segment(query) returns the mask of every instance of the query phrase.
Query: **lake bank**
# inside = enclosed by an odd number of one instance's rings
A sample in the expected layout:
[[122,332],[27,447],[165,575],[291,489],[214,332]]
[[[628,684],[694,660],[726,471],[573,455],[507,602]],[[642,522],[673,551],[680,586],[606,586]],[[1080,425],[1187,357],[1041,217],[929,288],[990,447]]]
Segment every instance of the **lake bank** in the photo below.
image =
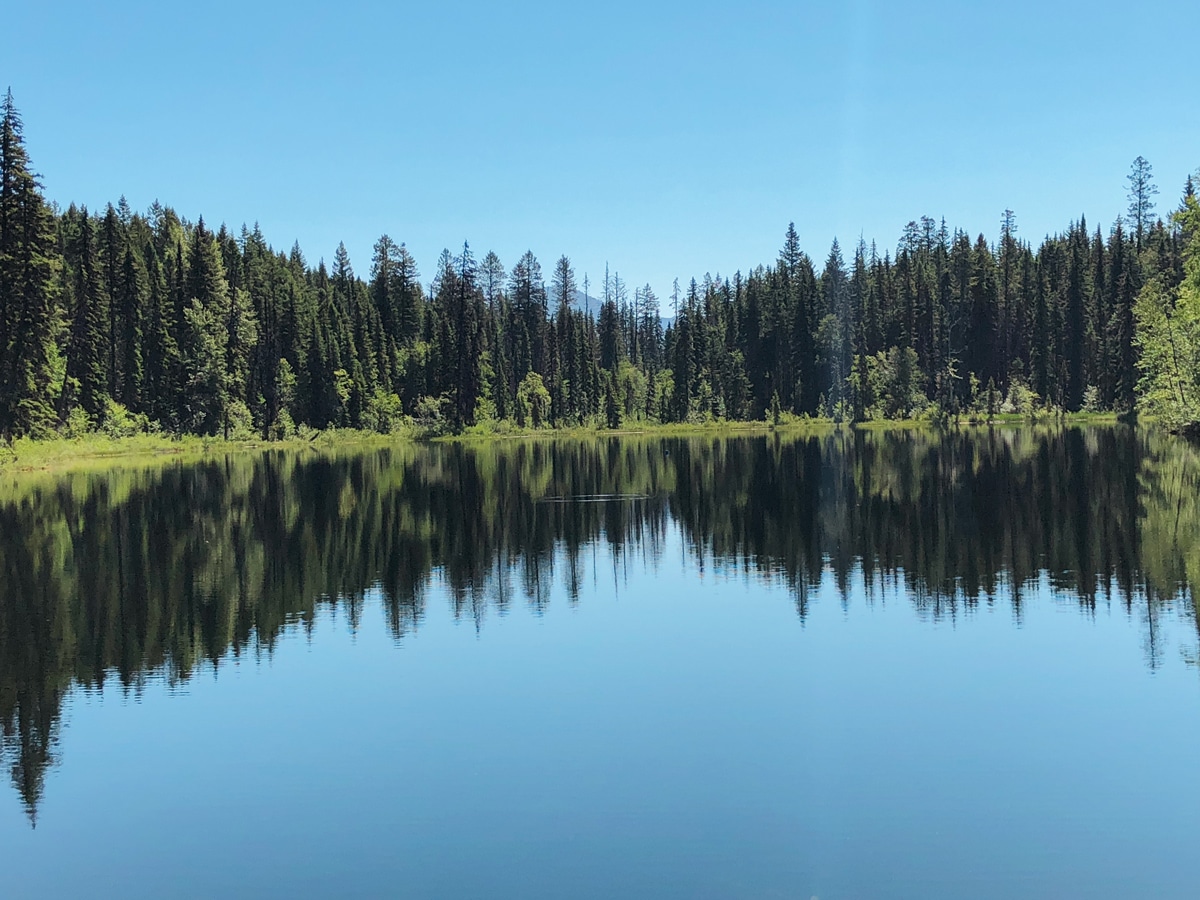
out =
[[806,434],[845,428],[868,431],[1109,424],[1121,421],[1117,413],[1080,412],[1036,417],[1007,413],[987,419],[963,416],[941,422],[924,418],[874,420],[856,423],[836,422],[832,419],[788,417],[778,425],[764,421],[719,421],[704,423],[635,423],[616,429],[590,427],[481,429],[475,426],[457,434],[436,435],[412,428],[387,434],[355,429],[332,429],[279,440],[235,439],[190,435],[146,434],[116,437],[98,433],[81,437],[41,440],[22,438],[0,447],[0,471],[44,471],[114,462],[151,461],[166,459],[198,459],[217,454],[287,450],[329,451],[344,448],[364,448],[425,441],[483,443],[494,441],[541,439],[572,439],[636,436],[742,435],[747,434],[794,433]]

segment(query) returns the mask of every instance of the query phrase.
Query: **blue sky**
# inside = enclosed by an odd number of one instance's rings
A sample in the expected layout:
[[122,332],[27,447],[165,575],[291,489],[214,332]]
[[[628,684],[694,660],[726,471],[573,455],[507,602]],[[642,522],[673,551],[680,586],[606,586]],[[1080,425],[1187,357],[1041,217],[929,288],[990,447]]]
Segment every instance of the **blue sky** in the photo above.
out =
[[673,279],[746,269],[775,258],[788,222],[795,221],[804,246],[820,263],[835,235],[847,246],[861,235],[891,249],[906,222],[926,213],[993,239],[1004,208],[1015,209],[1020,235],[1035,240],[1083,214],[1106,228],[1125,205],[1125,175],[1138,153],[1154,165],[1160,212],[1175,206],[1186,174],[1200,166],[1200,69],[1194,60],[1200,3],[1167,0],[1144,12],[1125,2],[767,3],[424,3],[112,3],[11,4],[0,73],[24,114],[28,147],[51,200],[100,206],[123,195],[140,210],[157,198],[211,224],[257,222],[277,248],[299,241],[310,261],[327,258],[343,239],[360,274],[368,273],[372,243],[383,231],[412,248],[427,282],[441,248],[495,249],[507,265],[531,248],[547,272],[563,252],[597,285],[607,261],[630,285],[649,282],[664,299]]

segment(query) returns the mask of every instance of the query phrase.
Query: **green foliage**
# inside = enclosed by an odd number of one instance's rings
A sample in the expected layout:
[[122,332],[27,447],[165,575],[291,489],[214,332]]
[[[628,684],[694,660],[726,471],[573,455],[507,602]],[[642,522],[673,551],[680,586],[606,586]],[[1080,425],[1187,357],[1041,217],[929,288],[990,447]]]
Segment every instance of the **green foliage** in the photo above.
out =
[[1141,372],[1139,407],[1174,430],[1195,431],[1200,428],[1200,205],[1194,196],[1186,199],[1184,207],[1175,217],[1189,239],[1185,254],[1185,278],[1177,288],[1171,288],[1162,275],[1152,278],[1140,292],[1134,310],[1136,326],[1135,343],[1140,353],[1138,365]]
[[621,425],[621,406],[618,400],[616,390],[610,373],[606,372],[604,379],[604,414],[606,426],[610,429],[618,429]]
[[188,430],[201,435],[216,435],[223,427],[229,398],[224,355],[226,343],[222,323],[211,308],[194,299],[185,311],[186,335],[183,363],[185,377],[184,402],[185,422]]
[[627,422],[642,418],[646,405],[646,397],[648,389],[647,375],[628,360],[621,360],[616,375],[616,390],[621,408],[621,420]]
[[523,427],[542,428],[548,423],[551,401],[550,395],[540,374],[531,371],[522,380],[516,393],[516,403],[517,421]]
[[290,413],[295,403],[298,380],[289,361],[285,358],[281,358],[277,364],[275,379],[275,397],[281,413]]
[[256,436],[255,423],[251,412],[247,404],[238,398],[228,404],[225,410],[225,418],[223,425],[225,439],[233,441],[246,441],[253,440]]
[[512,435],[520,433],[519,428],[513,420],[496,418],[477,418],[475,424],[464,429],[462,434],[468,437],[483,437]]
[[[1030,416],[1034,415],[1040,407],[1040,399],[1023,377],[1015,376],[1010,383],[1008,393],[1001,407],[1001,413],[1016,414]],[[1089,405],[1085,403],[1085,409]]]
[[668,370],[661,370],[654,376],[652,408],[659,422],[671,422],[671,406],[675,392],[674,375]]
[[57,421],[55,406],[63,381],[58,342],[63,329],[58,305],[60,261],[56,245],[52,216],[43,199],[24,147],[22,124],[10,91],[5,97],[0,118],[0,435],[49,437]]
[[74,440],[82,438],[92,430],[92,421],[82,407],[74,406],[70,410],[60,432],[64,437]]
[[131,413],[125,406],[108,398],[101,426],[102,433],[111,438],[115,439],[132,437],[150,433],[156,430],[146,415],[137,413]]
[[396,393],[377,388],[371,397],[364,415],[366,427],[382,434],[391,434],[402,425],[404,420],[400,398]]
[[866,409],[866,418],[871,419],[886,418],[903,419],[912,417],[924,411],[929,402],[919,384],[919,366],[916,351],[911,348],[892,347],[887,352],[881,351],[866,360],[867,376],[871,395],[876,401]]
[[495,404],[487,395],[481,395],[476,401],[473,418],[473,422],[477,425],[490,426],[498,421],[497,409]]
[[996,386],[994,378],[989,378],[985,394],[985,406],[987,414],[989,418],[994,418],[1000,410],[1000,396]]
[[348,420],[350,403],[354,387],[354,383],[349,373],[343,367],[333,371],[333,387],[337,400],[337,422],[342,425]]
[[450,424],[447,414],[450,403],[448,396],[442,395],[437,397],[429,396],[420,397],[416,405],[415,424],[422,433],[432,436],[444,435],[450,431]]
[[[50,435],[77,406],[100,428],[110,399],[172,432],[224,437],[241,428],[243,404],[258,435],[280,437],[302,426],[380,429],[422,417],[440,432],[514,419],[538,427],[630,422],[689,423],[824,416],[838,421],[918,417],[935,405],[939,415],[1044,414],[1048,409],[1130,411],[1135,401],[1174,428],[1191,428],[1195,418],[1196,213],[1193,194],[1170,223],[1154,222],[1150,163],[1138,158],[1131,179],[1132,233],[1119,220],[1107,237],[1081,220],[1035,247],[1015,240],[1015,218],[1007,212],[997,247],[925,218],[907,225],[893,254],[859,242],[848,270],[836,240],[819,271],[789,225],[777,260],[729,279],[708,276],[672,290],[667,329],[650,285],[630,291],[619,275],[606,272],[601,293],[579,309],[574,268],[565,255],[554,266],[549,295],[537,257],[526,251],[508,273],[494,252],[477,264],[469,246],[441,255],[427,296],[406,246],[384,235],[376,242],[368,279],[357,277],[344,244],[334,252],[332,269],[307,263],[299,247],[278,253],[257,229],[211,231],[156,203],[144,216],[121,204],[96,217],[74,206],[57,215],[46,205],[26,154],[20,118],[8,96],[0,126],[0,433]],[[442,423],[417,407],[427,397],[447,397]],[[549,401],[528,380],[537,374]]]
[[287,409],[282,409],[278,414],[274,423],[270,428],[268,436],[271,440],[277,440],[281,441],[293,439],[298,435],[298,429],[290,413]]

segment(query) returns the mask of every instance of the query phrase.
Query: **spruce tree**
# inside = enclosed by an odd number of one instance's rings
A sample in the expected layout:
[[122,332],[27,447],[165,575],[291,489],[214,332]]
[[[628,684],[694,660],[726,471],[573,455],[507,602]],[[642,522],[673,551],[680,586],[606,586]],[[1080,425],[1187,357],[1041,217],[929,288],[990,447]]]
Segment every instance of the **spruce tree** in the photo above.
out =
[[147,276],[141,259],[131,248],[126,247],[121,268],[121,281],[117,294],[120,328],[118,339],[121,351],[120,366],[122,376],[119,396],[120,402],[133,412],[140,412],[143,408],[143,383],[145,375],[143,353],[145,308],[147,304]]
[[227,356],[229,348],[229,323],[232,309],[221,256],[216,240],[201,219],[193,231],[190,249],[186,287],[189,300],[184,312],[182,357],[184,376],[183,414],[186,427],[193,432],[204,435],[215,435],[227,429],[230,394],[230,381]]
[[152,418],[169,428],[179,428],[177,403],[180,378],[180,363],[177,339],[177,326],[160,257],[153,241],[147,243],[145,251],[147,282],[147,307],[145,321],[145,336],[143,406]]
[[0,327],[0,434],[44,436],[50,432],[56,420],[54,405],[62,388],[63,368],[58,342],[62,328],[57,296],[60,265],[51,215],[42,197],[37,177],[31,170],[23,142],[22,123],[9,90],[4,100],[0,120]]
[[1129,183],[1128,199],[1129,203],[1128,212],[1134,231],[1133,236],[1137,250],[1140,254],[1145,236],[1152,222],[1155,205],[1153,198],[1159,191],[1153,182],[1152,166],[1145,158],[1139,155],[1133,162],[1127,179]]
[[119,295],[122,283],[122,261],[124,254],[124,232],[115,208],[109,203],[99,228],[100,236],[98,251],[100,260],[101,284],[105,297],[105,307],[108,313],[107,330],[107,392],[114,398],[121,396],[123,375],[121,364],[123,355],[121,351],[121,326],[122,306]]
[[75,264],[75,302],[68,354],[68,375],[80,406],[95,424],[99,424],[104,417],[108,396],[108,327],[109,319],[107,297],[101,285],[94,227],[85,207],[82,212],[72,256]]

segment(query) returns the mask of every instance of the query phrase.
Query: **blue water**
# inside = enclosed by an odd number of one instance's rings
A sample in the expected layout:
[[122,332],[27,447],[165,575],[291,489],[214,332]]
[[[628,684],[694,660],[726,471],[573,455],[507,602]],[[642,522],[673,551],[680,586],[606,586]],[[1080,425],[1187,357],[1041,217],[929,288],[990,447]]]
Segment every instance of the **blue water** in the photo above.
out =
[[152,667],[133,685],[74,686],[66,695],[34,827],[15,791],[0,806],[0,894],[7,897],[595,897],[834,898],[1195,897],[1200,800],[1200,677],[1194,616],[1184,602],[1159,604],[1102,591],[1092,607],[1042,573],[1019,597],[1002,578],[993,596],[936,609],[902,571],[866,579],[860,562],[839,580],[831,568],[815,574],[799,615],[797,587],[782,571],[698,552],[678,520],[669,517],[652,540],[593,541],[581,553],[572,600],[563,550],[541,557],[541,583],[529,598],[523,560],[510,560],[510,601],[497,604],[502,578],[483,585],[473,604],[433,569],[420,616],[398,636],[378,587],[366,589],[357,607],[330,597],[305,624],[297,615],[270,646],[249,643],[179,679]]

